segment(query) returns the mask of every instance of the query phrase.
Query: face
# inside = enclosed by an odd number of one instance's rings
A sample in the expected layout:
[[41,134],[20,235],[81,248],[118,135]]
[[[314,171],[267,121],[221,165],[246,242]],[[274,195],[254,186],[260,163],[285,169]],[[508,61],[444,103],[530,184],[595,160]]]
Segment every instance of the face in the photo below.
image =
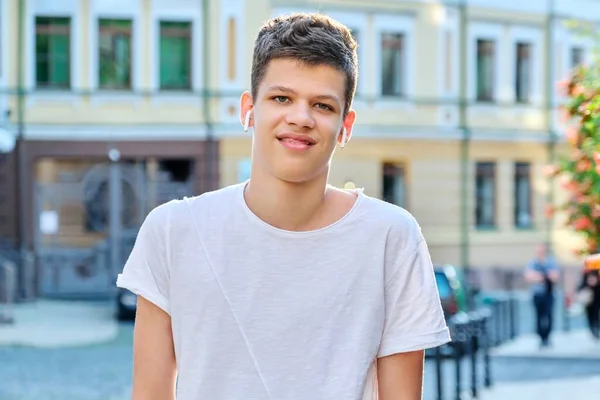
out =
[[547,254],[546,247],[545,245],[539,245],[537,248],[537,256],[539,259],[543,259],[545,258]]
[[257,98],[253,99],[250,93],[243,93],[241,101],[241,122],[245,122],[246,112],[252,112],[249,126],[254,127],[252,163],[253,170],[258,169],[284,181],[296,183],[306,182],[328,174],[331,157],[337,143],[341,141],[343,128],[347,129],[347,141],[350,138],[355,117],[355,112],[351,110],[343,117],[345,98],[345,74],[327,65],[309,66],[300,64],[295,60],[277,59],[270,62],[263,79],[258,88]]

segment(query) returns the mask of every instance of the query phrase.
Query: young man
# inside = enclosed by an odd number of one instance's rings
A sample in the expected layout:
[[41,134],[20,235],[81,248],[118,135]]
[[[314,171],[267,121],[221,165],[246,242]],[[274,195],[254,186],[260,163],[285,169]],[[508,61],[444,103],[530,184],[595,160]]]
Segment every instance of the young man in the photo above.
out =
[[356,114],[351,108],[357,77],[357,45],[346,27],[322,15],[297,14],[269,20],[260,30],[255,44],[251,80],[251,93],[241,95],[241,124],[253,128],[251,179],[245,183],[157,207],[148,216],[117,284],[139,295],[134,338],[133,400],[173,400],[177,391],[178,400],[373,400],[421,400],[424,350],[450,341],[427,247],[416,221],[403,209],[369,197],[361,191],[343,191],[327,185],[330,162],[336,145],[345,146],[350,139]]
[[525,273],[525,279],[530,285],[534,306],[536,313],[536,327],[537,333],[540,338],[540,347],[543,348],[550,346],[550,338],[553,322],[554,294],[554,286],[559,282],[559,272],[554,259],[548,252],[548,247],[544,244],[537,246],[537,253],[535,258],[528,263]]

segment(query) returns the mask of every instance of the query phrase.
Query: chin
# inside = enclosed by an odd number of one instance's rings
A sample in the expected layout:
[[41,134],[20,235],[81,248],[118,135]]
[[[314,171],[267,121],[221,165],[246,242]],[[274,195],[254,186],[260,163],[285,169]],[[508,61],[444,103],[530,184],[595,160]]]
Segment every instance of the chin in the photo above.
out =
[[313,180],[317,175],[313,173],[305,173],[302,171],[295,170],[283,171],[280,170],[273,174],[275,175],[279,180],[290,183],[298,184],[306,182]]

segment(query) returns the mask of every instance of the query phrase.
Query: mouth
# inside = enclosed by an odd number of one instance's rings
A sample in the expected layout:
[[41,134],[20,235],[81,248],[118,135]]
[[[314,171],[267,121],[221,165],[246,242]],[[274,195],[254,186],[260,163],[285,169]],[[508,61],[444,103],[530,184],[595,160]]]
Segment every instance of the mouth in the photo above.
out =
[[316,141],[312,138],[306,135],[290,134],[283,134],[278,136],[277,139],[283,146],[289,149],[296,150],[305,150],[315,145]]

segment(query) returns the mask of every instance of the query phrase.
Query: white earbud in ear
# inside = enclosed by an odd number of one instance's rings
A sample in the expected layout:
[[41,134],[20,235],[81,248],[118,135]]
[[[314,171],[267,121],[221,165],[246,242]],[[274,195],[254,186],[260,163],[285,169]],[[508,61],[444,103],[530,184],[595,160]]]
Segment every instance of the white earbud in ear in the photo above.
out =
[[245,116],[244,129],[245,132],[247,132],[249,128],[250,119],[251,117],[251,112],[253,111],[248,111]]
[[340,148],[343,149],[345,147],[347,140],[347,130],[344,126],[343,128],[342,135],[342,140],[340,144]]

